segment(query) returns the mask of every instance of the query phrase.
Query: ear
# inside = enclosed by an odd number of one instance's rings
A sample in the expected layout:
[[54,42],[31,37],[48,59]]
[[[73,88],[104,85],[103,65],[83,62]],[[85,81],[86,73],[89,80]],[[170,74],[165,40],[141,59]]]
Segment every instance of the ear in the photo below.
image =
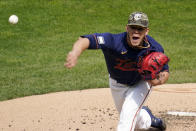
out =
[[128,32],[128,25],[126,25],[125,28],[126,32]]
[[146,31],[145,35],[147,35],[149,32],[149,28],[147,28]]

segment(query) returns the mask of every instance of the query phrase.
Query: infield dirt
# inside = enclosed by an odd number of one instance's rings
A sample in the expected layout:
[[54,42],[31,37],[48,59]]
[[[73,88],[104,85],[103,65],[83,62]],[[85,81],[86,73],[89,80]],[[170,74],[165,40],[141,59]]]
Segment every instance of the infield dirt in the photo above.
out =
[[[100,89],[94,89],[78,91],[73,91],[53,93],[50,94],[33,96],[21,98],[5,101],[0,102],[0,131],[115,131],[118,121],[118,114],[115,108],[109,88],[104,88]],[[149,97],[145,104],[150,108],[155,115],[162,118],[166,121],[167,125],[167,131],[196,131],[196,117],[190,116],[174,116],[166,114],[169,111],[196,112],[196,84],[191,83],[187,84],[167,84],[160,86],[154,87]]]

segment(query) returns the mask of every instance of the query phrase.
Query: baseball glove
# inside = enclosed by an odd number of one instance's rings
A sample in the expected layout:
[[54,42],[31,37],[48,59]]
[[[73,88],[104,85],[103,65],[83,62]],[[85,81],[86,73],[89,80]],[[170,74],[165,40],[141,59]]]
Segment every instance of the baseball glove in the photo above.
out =
[[138,71],[141,75],[144,80],[152,80],[159,77],[158,76],[158,75],[162,69],[164,65],[168,63],[169,62],[169,58],[164,54],[160,52],[151,52],[151,53],[145,56],[141,61],[139,65]]

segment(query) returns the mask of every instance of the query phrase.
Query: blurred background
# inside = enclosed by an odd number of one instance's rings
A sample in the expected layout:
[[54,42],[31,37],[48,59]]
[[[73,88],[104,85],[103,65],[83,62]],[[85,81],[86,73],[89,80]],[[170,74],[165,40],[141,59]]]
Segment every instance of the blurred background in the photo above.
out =
[[[31,95],[42,94],[52,92],[75,90],[94,88],[108,88],[108,76],[103,55],[100,50],[93,51],[89,50],[83,53],[80,57],[77,66],[70,70],[66,69],[64,65],[67,53],[71,50],[73,43],[77,40],[80,35],[108,32],[115,33],[120,33],[125,31],[125,27],[130,13],[136,11],[140,11],[144,12],[148,15],[150,24],[150,30],[149,34],[159,42],[165,48],[165,54],[170,57],[170,78],[168,83],[196,83],[196,59],[194,54],[196,54],[196,14],[196,0],[137,0],[51,0],[0,0],[0,88],[0,101],[20,97]],[[8,22],[9,16],[13,14],[17,15],[19,19],[18,23],[14,25]]]

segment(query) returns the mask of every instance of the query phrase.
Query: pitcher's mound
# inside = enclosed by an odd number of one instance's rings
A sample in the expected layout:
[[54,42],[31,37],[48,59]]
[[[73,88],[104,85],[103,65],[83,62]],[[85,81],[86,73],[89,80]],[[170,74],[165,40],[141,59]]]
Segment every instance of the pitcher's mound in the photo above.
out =
[[[102,89],[94,89],[78,91],[61,92],[48,94],[44,95],[33,96],[21,98],[0,102],[0,130],[3,131],[115,131],[118,121],[118,114],[114,106],[111,94],[109,88],[104,88]],[[168,127],[167,130],[170,131],[192,131],[196,129],[196,117],[188,117],[168,115],[167,112],[170,111],[196,112],[196,96],[195,92],[196,84],[166,84],[166,85],[154,87],[145,105],[149,106],[149,107],[156,116],[163,118],[166,122]]]

